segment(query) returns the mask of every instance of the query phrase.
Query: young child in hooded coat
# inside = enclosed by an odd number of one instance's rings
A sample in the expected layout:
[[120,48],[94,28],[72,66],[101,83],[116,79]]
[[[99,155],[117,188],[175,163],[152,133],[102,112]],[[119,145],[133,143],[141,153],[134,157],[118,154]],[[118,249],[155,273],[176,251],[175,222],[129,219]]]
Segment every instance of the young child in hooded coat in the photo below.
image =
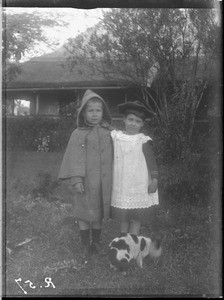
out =
[[113,148],[110,134],[111,126],[111,116],[108,108],[103,98],[91,90],[87,90],[84,95],[82,101],[77,117],[77,129],[74,130],[70,138],[62,163],[59,175],[59,179],[69,179],[74,189],[74,216],[78,221],[83,249],[82,250],[83,257],[87,257],[90,253],[96,253],[100,251],[100,246],[101,224],[103,219],[107,220],[110,215],[111,189],[112,183],[112,164]]

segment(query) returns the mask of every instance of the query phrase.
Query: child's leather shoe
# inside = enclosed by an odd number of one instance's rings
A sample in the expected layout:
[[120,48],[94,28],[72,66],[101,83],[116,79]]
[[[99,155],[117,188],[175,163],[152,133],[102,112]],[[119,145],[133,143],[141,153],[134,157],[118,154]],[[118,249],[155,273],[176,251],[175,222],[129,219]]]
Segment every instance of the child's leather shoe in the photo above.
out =
[[97,254],[102,252],[102,248],[100,244],[101,243],[95,243],[97,242],[93,243],[92,242],[91,249],[91,253],[93,254]]
[[84,259],[90,258],[88,257],[91,255],[91,251],[89,243],[88,245],[84,245],[82,246],[82,250],[81,257]]

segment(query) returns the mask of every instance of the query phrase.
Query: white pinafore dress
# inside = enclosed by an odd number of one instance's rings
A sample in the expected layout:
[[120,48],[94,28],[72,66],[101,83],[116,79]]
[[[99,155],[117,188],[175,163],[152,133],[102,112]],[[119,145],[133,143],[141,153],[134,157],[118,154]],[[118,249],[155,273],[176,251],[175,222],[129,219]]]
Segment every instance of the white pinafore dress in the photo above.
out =
[[113,178],[112,196],[111,205],[113,207],[123,211],[134,210],[144,210],[154,205],[159,205],[158,190],[154,193],[148,193],[148,187],[152,180],[146,164],[146,160],[142,149],[142,145],[152,139],[148,136],[145,136],[142,132],[134,135],[128,135],[120,131],[113,130],[111,134],[114,145],[114,155]]

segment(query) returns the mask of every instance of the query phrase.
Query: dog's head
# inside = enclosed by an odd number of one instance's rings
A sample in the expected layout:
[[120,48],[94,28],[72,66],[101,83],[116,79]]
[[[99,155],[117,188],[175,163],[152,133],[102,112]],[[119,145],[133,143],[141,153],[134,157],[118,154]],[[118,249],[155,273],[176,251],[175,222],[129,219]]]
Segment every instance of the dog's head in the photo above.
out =
[[131,234],[127,234],[115,239],[109,244],[109,258],[112,266],[113,266],[117,269],[122,270],[126,270],[132,266],[136,262],[142,268],[142,260],[146,257],[154,258],[158,258],[161,254],[162,249],[159,240],[155,239],[156,240],[142,236],[136,236]]
[[131,248],[129,244],[127,239],[127,235],[123,235],[123,236],[114,239],[109,245],[109,258],[112,265],[116,268],[121,271],[127,270],[133,264],[133,260],[131,256]]

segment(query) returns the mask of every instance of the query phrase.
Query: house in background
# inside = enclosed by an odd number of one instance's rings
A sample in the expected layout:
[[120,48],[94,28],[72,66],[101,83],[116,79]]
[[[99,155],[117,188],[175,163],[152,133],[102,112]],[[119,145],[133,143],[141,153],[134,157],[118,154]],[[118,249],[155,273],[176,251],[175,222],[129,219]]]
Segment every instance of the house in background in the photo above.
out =
[[[64,67],[66,60],[63,52],[63,48],[58,49],[60,50],[29,60],[21,65],[22,71],[13,81],[7,82],[3,85],[4,99],[6,99],[6,115],[42,115],[54,117],[59,117],[63,109],[67,104],[80,100],[87,89],[92,89],[105,99],[111,112],[114,117],[118,116],[118,112],[117,105],[125,101],[130,101],[142,99],[141,87],[130,81],[123,79],[119,79],[110,80],[103,78],[102,74],[96,74],[92,75],[92,72],[85,67],[80,72],[80,68],[75,68],[71,71]],[[25,111],[24,107],[28,107]],[[20,103],[19,108],[17,103]]]
[[[86,66],[76,67],[72,71],[65,67],[66,63],[66,55],[64,47],[62,47],[51,53],[40,56],[21,64],[22,72],[14,80],[3,84],[3,99],[5,99],[6,111],[6,116],[31,115],[41,115],[51,117],[60,117],[64,108],[71,103],[76,103],[80,100],[87,89],[91,89],[103,97],[107,103],[114,119],[119,117],[117,106],[121,103],[127,101],[142,100],[142,87],[131,81],[121,77],[118,80],[116,77],[112,80],[105,79],[102,74],[94,72]],[[220,86],[209,84],[198,109],[197,119],[204,120],[208,117],[221,117],[220,100]],[[217,71],[211,73],[210,77],[214,77]],[[149,92],[153,95],[154,91],[149,87]],[[148,81],[152,82],[151,77]]]

